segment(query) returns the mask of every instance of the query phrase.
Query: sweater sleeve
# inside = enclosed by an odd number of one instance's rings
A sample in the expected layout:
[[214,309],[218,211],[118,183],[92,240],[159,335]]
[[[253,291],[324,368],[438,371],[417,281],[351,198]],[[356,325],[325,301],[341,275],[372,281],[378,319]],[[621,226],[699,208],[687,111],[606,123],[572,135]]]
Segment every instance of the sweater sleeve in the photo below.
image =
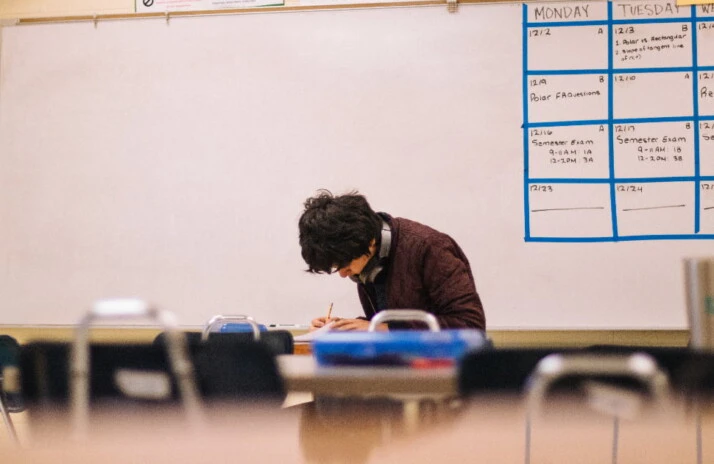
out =
[[485,316],[481,300],[477,292],[473,276],[467,259],[456,243],[448,237],[441,237],[427,244],[423,257],[423,280],[424,288],[430,301],[429,311],[434,314],[442,328],[473,328],[485,330],[486,326]]

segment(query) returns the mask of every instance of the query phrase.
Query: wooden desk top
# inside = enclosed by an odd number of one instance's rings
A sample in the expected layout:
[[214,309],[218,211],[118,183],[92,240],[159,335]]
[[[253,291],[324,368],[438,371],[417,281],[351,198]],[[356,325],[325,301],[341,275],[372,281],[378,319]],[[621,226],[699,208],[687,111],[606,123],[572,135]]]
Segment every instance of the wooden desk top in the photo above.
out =
[[289,392],[311,392],[316,395],[360,396],[399,395],[434,396],[456,396],[458,391],[456,366],[420,369],[397,367],[322,367],[317,365],[314,357],[303,355],[284,355],[278,357],[278,364]]
[[[145,417],[132,418],[120,409],[92,428],[92,441],[80,442],[66,439],[67,421],[55,424],[63,434],[50,434],[39,441],[37,435],[23,448],[0,445],[0,462],[18,464],[54,464],[59,462],[117,464],[132,462],[149,462],[159,464],[192,464],[205,462],[316,463],[336,462],[381,464],[386,463],[480,462],[495,464],[530,462],[534,464],[567,463],[599,464],[612,462],[614,424],[612,418],[595,412],[533,418],[530,424],[531,438],[526,449],[526,411],[521,403],[512,399],[495,397],[471,404],[458,415],[427,424],[414,431],[401,430],[396,426],[385,434],[385,417],[374,411],[369,415],[343,415],[313,407],[285,410],[252,410],[227,406],[216,410],[204,427],[191,427],[175,416],[166,416],[153,412]],[[697,463],[696,437],[700,434],[703,445],[701,462],[714,463],[714,451],[708,445],[714,441],[714,417],[709,414],[700,417],[680,412],[668,413],[658,420],[621,420],[618,426],[617,462],[625,464]],[[530,461],[525,459],[527,448]]]

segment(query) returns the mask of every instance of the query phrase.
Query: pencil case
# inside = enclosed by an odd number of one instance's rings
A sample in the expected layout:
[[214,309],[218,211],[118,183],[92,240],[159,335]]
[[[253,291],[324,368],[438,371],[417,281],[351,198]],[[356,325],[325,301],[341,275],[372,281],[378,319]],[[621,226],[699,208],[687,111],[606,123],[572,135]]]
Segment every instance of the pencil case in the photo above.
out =
[[346,365],[383,365],[421,367],[434,367],[455,365],[466,353],[491,347],[491,343],[482,331],[474,329],[449,329],[436,332],[432,331],[355,332],[329,332],[315,339],[312,344],[312,352],[319,366]]

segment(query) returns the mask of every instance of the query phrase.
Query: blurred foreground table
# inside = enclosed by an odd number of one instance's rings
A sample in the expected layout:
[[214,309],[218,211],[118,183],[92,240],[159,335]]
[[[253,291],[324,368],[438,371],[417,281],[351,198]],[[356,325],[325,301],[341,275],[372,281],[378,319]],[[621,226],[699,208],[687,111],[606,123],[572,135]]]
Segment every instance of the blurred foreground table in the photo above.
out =
[[384,428],[389,419],[380,409],[361,410],[357,407],[341,411],[323,411],[314,404],[287,410],[256,410],[228,406],[215,409],[203,424],[188,424],[178,415],[131,416],[120,410],[97,421],[88,440],[78,441],[68,438],[67,423],[60,420],[54,425],[57,433],[35,438],[22,447],[0,446],[0,462],[18,464],[54,464],[58,462],[114,464],[137,462],[179,464],[245,462],[288,463],[383,463],[486,462],[490,464],[511,463],[580,463],[657,464],[714,462],[714,421],[710,412],[701,417],[702,450],[696,447],[699,418],[690,411],[674,410],[661,415],[620,421],[615,449],[612,418],[586,409],[577,412],[554,406],[555,414],[530,419],[530,442],[526,441],[527,414],[523,404],[517,398],[491,397],[468,403],[460,413],[414,431]]

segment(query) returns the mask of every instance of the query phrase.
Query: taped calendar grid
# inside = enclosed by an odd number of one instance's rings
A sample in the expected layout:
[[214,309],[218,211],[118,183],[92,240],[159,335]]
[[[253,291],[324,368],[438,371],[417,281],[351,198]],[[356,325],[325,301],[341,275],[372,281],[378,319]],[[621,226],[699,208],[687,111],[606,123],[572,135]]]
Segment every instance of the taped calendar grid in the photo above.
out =
[[[523,125],[524,147],[524,188],[525,240],[536,242],[598,242],[615,241],[713,239],[714,234],[700,234],[701,210],[701,182],[714,181],[714,176],[700,176],[700,121],[714,121],[714,115],[699,116],[699,72],[714,71],[714,66],[698,66],[697,23],[714,21],[714,17],[697,17],[696,6],[691,6],[689,17],[637,19],[613,19],[613,2],[607,2],[607,20],[583,21],[558,21],[528,22],[528,4],[522,4],[523,26],[522,36],[523,48]],[[624,124],[662,123],[660,122],[691,122],[693,130],[693,145],[694,171],[692,176],[644,177],[616,177],[614,170],[614,141],[613,126]],[[531,232],[529,188],[532,184],[609,184],[612,234],[605,236],[533,236]],[[538,178],[529,176],[530,152],[529,128],[599,125],[608,126],[608,178]],[[694,221],[692,234],[636,234],[620,235],[618,229],[616,185],[628,183],[664,183],[669,182],[694,182]],[[599,119],[531,122],[529,116],[528,77],[535,76],[589,75],[588,74],[608,75],[608,119]],[[634,118],[614,118],[614,108],[613,75],[622,74],[666,73],[673,72],[692,73],[692,95],[693,99],[692,114],[683,116]],[[692,66],[621,68],[615,69],[613,63],[613,25],[662,24],[667,23],[687,23],[691,25],[692,57]],[[607,26],[608,69],[552,69],[534,70],[528,68],[528,45],[529,29],[538,27]]]

